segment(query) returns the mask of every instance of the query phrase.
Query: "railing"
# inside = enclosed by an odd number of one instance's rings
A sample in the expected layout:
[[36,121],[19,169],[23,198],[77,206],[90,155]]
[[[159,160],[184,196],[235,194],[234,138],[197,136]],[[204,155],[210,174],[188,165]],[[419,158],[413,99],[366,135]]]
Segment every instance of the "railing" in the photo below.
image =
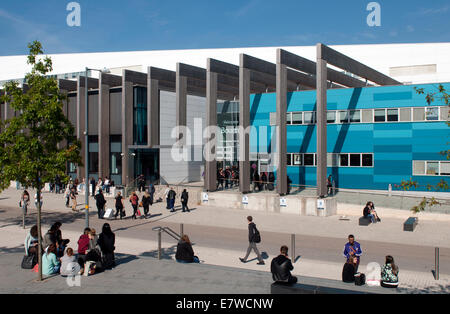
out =
[[161,260],[162,256],[162,234],[163,232],[167,234],[173,238],[177,241],[179,241],[184,233],[183,228],[184,230],[184,225],[180,223],[180,234],[177,233],[170,228],[168,227],[162,227],[160,226],[152,228],[153,231],[157,231],[158,233],[158,259]]

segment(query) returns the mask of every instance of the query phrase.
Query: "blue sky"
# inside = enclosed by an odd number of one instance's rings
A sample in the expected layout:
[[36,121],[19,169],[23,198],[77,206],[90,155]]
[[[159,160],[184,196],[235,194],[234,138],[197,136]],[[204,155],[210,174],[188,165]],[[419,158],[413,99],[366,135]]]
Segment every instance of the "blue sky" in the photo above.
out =
[[7,1],[0,2],[0,55],[27,54],[27,43],[37,39],[42,42],[46,53],[64,53],[180,49],[315,45],[318,41],[327,44],[415,43],[432,42],[450,42],[450,2],[446,0],[377,0],[381,7],[381,27],[369,27],[366,22],[369,12],[366,8],[370,0],[307,0],[193,0],[189,1],[173,0],[77,0],[81,7],[81,27],[69,27],[66,22],[67,15],[66,6],[73,0],[35,0]]

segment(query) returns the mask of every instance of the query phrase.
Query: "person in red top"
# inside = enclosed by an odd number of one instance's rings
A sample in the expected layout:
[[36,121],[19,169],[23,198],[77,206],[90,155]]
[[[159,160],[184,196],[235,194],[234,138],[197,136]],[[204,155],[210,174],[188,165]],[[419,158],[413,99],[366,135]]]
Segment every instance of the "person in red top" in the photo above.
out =
[[137,196],[136,192],[132,192],[132,196],[131,194],[129,201],[131,202],[133,208],[133,212],[132,219],[136,219],[136,215],[138,208],[139,201],[139,197]]
[[78,241],[78,262],[81,268],[84,268],[84,266],[86,259],[86,252],[89,248],[89,240],[90,242],[89,236],[90,228],[85,228],[84,230],[84,234],[80,236],[79,240]]

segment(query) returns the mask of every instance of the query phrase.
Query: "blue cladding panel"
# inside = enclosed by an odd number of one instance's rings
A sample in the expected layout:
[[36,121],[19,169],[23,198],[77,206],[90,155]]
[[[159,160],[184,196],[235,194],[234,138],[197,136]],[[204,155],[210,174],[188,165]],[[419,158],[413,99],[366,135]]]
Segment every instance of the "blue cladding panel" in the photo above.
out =
[[[327,132],[328,137],[327,144],[327,152],[342,153],[374,153],[374,168],[328,168],[328,174],[332,174],[337,186],[343,188],[368,189],[388,189],[389,184],[398,184],[411,178],[418,180],[421,185],[436,184],[443,179],[450,181],[450,177],[412,177],[412,160],[446,160],[439,152],[448,149],[446,143],[450,141],[450,129],[445,122],[410,122],[406,123],[387,123],[335,125],[328,125]],[[328,110],[368,109],[379,108],[421,107],[427,106],[425,96],[416,93],[413,86],[386,86],[365,88],[329,90],[327,94]],[[288,125],[287,130],[287,147],[288,153],[316,153],[316,129],[314,125],[300,125],[294,126]],[[276,111],[276,94],[251,95],[251,123],[255,126],[269,126],[270,113]],[[288,92],[288,112],[297,111],[316,111],[316,91]],[[289,166],[287,172],[294,184],[316,186],[316,167],[301,167]],[[263,144],[260,134],[251,136],[252,151],[262,151],[257,145],[258,141]],[[436,92],[436,83],[426,85],[415,85],[419,88],[424,88],[425,92]],[[267,145],[270,145],[273,127],[258,132],[264,132],[263,137],[267,137]],[[437,99],[432,106],[441,106],[445,105],[442,100]],[[450,91],[450,83],[445,83],[443,87]],[[274,148],[269,147],[269,151]]]

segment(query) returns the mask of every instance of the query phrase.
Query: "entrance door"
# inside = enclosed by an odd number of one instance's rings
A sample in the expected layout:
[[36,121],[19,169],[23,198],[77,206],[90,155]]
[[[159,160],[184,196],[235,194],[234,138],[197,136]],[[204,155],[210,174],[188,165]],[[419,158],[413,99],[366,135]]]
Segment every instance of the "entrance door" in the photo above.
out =
[[146,181],[146,186],[151,182],[159,181],[159,155],[158,151],[153,150],[149,149],[135,149],[134,176],[135,180],[139,175],[144,174]]

